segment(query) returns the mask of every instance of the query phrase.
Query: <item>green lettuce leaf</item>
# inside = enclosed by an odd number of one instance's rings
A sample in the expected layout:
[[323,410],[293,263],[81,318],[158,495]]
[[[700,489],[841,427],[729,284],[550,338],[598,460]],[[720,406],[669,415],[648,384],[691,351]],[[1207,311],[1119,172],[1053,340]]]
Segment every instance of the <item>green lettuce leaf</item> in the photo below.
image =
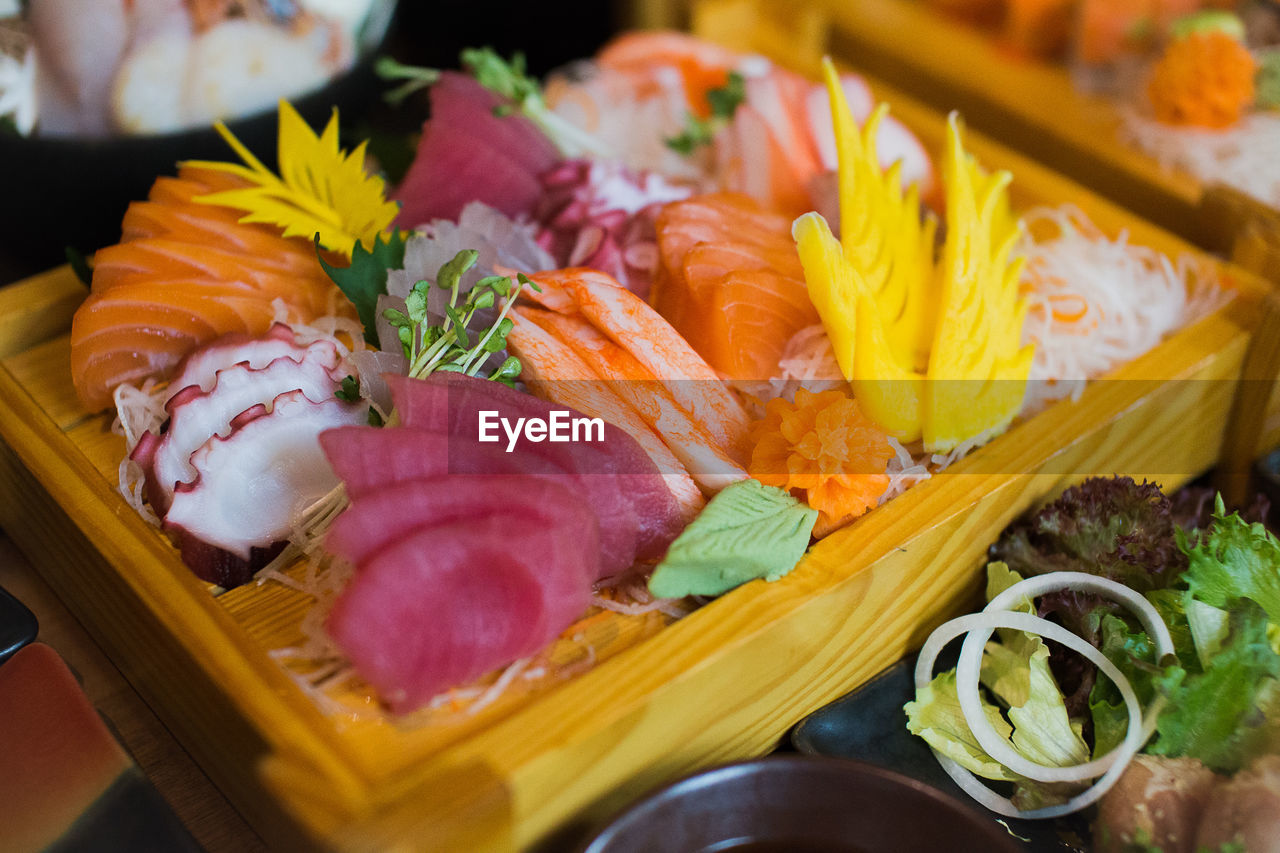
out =
[[[974,737],[965,719],[958,700],[955,670],[938,674],[928,686],[917,690],[916,699],[904,707],[908,718],[907,727],[912,734],[922,737],[931,747],[982,778],[1017,782],[1021,778],[987,755]],[[1006,738],[1012,733],[1012,728],[993,704],[983,701],[983,711],[997,733]]]
[[778,580],[792,570],[806,551],[818,513],[785,491],[748,479],[734,483],[717,494],[671,545],[666,556],[650,577],[648,588],[655,597],[676,598],[691,595],[719,595],[752,579]]
[[1172,667],[1155,680],[1155,685],[1170,701],[1158,719],[1156,740],[1147,751],[1158,755],[1195,757],[1217,772],[1235,773],[1254,755],[1275,747],[1280,733],[1280,659],[1271,648],[1267,633],[1268,621],[1266,612],[1254,602],[1240,602],[1230,613],[1228,631],[1219,649],[1203,672],[1190,674],[1180,667]]
[[[1145,631],[1133,629],[1121,618],[1109,614],[1103,618],[1101,629],[1103,641],[1101,651],[1129,680],[1144,710],[1157,695],[1157,680],[1169,677],[1169,670],[1163,670],[1154,663],[1155,653],[1153,645]],[[1105,677],[1099,677],[1090,694],[1090,712],[1093,723],[1094,742],[1093,757],[1099,757],[1109,752],[1122,742],[1127,732],[1128,710],[1116,685]],[[1185,669],[1176,665],[1170,668],[1185,675]]]
[[1238,514],[1226,515],[1221,495],[1217,499],[1213,524],[1190,546],[1183,544],[1190,564],[1183,576],[1192,598],[1217,608],[1229,609],[1236,599],[1250,599],[1262,607],[1271,621],[1280,623],[1280,543],[1259,523],[1248,524]]

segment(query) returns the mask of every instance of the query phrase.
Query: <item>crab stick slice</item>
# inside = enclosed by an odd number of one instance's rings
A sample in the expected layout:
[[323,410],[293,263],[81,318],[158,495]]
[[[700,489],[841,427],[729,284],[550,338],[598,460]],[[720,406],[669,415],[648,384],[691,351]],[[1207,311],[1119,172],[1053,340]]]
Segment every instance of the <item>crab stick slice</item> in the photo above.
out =
[[510,315],[514,325],[507,339],[509,351],[520,359],[523,368],[521,378],[536,395],[577,410],[591,417],[599,417],[630,434],[658,467],[687,521],[692,520],[704,505],[703,496],[688,470],[640,415],[602,381],[598,374],[569,347],[527,317],[524,309],[514,309]]
[[581,317],[527,309],[523,315],[578,354],[612,390],[636,411],[660,437],[672,452],[686,467],[705,492],[713,493],[736,481],[748,477],[743,467],[722,451],[708,431],[680,408],[666,386],[659,382],[629,353],[611,341]]
[[665,384],[679,405],[704,426],[727,453],[735,455],[744,449],[750,420],[741,404],[712,368],[666,320],[645,302],[605,274],[583,267],[537,274],[533,279],[549,293],[540,297],[546,306],[563,312],[561,299],[549,292],[557,290],[566,292],[579,312],[616,344],[628,352],[654,377]]

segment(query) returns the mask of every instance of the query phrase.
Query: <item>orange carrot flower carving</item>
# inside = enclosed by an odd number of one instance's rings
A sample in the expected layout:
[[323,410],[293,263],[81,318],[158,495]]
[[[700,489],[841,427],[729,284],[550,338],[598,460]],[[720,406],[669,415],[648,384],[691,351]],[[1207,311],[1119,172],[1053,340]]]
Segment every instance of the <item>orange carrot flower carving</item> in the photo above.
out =
[[751,435],[753,450],[748,472],[762,483],[792,491],[821,513],[825,523],[859,516],[876,505],[890,482],[885,470],[893,453],[886,433],[862,413],[855,401],[838,389],[815,394],[799,389],[794,404],[778,398],[767,403],[765,417],[753,425]]

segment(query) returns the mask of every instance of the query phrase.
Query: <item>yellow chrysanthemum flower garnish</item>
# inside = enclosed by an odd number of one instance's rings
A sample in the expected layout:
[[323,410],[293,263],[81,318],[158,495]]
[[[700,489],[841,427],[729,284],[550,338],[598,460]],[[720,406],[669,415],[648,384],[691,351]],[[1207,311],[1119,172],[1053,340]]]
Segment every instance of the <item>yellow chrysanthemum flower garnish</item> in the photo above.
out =
[[317,238],[321,247],[351,257],[356,242],[371,250],[376,237],[390,226],[399,209],[395,202],[386,200],[384,179],[366,172],[364,141],[347,155],[338,145],[338,118],[336,109],[320,136],[316,135],[288,101],[279,101],[278,159],[281,175],[272,174],[220,121],[214,126],[245,164],[201,161],[188,164],[229,173],[251,182],[253,186],[200,196],[194,200],[246,212],[240,222],[269,224],[282,228],[285,237]]

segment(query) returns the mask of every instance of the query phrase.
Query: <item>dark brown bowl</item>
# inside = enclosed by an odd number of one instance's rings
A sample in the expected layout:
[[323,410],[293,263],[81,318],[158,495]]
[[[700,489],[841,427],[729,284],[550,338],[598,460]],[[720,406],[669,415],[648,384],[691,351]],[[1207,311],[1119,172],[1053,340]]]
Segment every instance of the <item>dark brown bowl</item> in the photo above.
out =
[[[0,187],[5,188],[0,213],[0,284],[64,262],[67,246],[88,255],[120,239],[120,223],[129,202],[145,198],[156,177],[174,174],[180,160],[236,161],[234,153],[211,126],[164,134],[122,136],[99,139],[64,137],[25,137],[0,132]],[[335,107],[340,110],[343,127],[348,127],[379,98],[384,87],[372,69],[379,48],[367,50],[354,66],[314,91],[291,100],[310,126],[321,128]],[[230,130],[271,169],[276,165],[277,114],[274,108],[226,122]]]
[[927,785],[894,772],[855,761],[799,756],[775,756],[711,769],[677,782],[632,805],[583,848],[581,853],[635,853],[655,851],[698,853],[788,851],[792,853],[906,853],[910,851],[1018,853],[1019,848],[1007,833],[987,817]]

